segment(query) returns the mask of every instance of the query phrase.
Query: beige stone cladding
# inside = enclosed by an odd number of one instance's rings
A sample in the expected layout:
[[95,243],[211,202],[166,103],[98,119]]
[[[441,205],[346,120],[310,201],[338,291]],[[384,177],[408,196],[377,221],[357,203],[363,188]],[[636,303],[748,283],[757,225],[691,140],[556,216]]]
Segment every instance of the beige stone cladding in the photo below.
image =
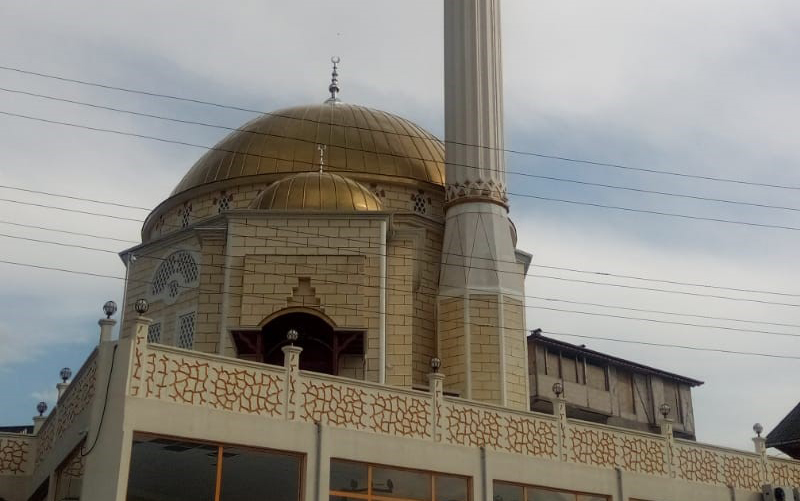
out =
[[507,296],[503,296],[504,319],[506,391],[507,405],[512,408],[529,410],[529,392],[527,382],[527,351],[524,302],[519,299]]
[[[209,266],[202,266],[206,260],[202,255],[200,242],[192,232],[186,231],[181,234],[153,245],[146,245],[134,250],[135,259],[129,265],[125,310],[124,315],[129,318],[137,315],[134,309],[135,302],[139,299],[146,299],[149,303],[149,308],[146,314],[160,329],[160,344],[176,345],[177,339],[177,324],[181,315],[197,312],[199,292],[204,286],[203,278],[209,276]],[[165,293],[155,294],[153,287],[156,282],[159,269],[174,253],[182,251],[188,252],[197,265],[200,276],[198,282],[190,286],[179,280],[175,290],[177,294],[174,298]],[[205,338],[201,341],[196,337],[195,349],[208,349]]]
[[[232,216],[229,225],[230,282],[227,328],[257,329],[263,326],[270,316],[300,301],[306,302],[306,306],[321,310],[339,329],[366,330],[366,379],[377,380],[378,338],[380,223],[386,216],[361,214],[314,215],[298,213],[263,214],[250,217]],[[307,297],[310,292],[305,287],[312,287],[316,300]]]
[[468,363],[468,355],[465,349],[464,326],[464,310],[467,303],[461,298],[447,298],[440,300],[438,308],[438,333],[439,357],[442,362],[441,371],[446,375],[445,382],[445,391],[466,398],[467,392],[467,377],[466,370]]
[[499,404],[501,403],[501,384],[500,373],[501,369],[500,350],[499,307],[498,296],[493,294],[481,295],[470,295],[469,302],[469,340],[471,352],[471,359],[472,399]]

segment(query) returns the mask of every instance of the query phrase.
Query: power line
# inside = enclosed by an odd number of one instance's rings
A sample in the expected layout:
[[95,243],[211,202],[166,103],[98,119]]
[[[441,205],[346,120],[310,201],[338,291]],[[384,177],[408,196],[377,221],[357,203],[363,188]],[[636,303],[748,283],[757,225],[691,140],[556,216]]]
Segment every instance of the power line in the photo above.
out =
[[[545,297],[529,295],[524,295],[526,299],[596,307],[665,315],[698,318],[742,323],[757,324],[785,327],[800,328],[800,324],[792,324],[745,319],[684,313],[661,310],[645,309],[598,303],[575,301],[561,298]],[[78,232],[69,231],[48,227],[30,225],[0,220],[0,224],[8,224],[21,227],[64,233],[72,235],[89,237],[137,244],[139,242]],[[166,249],[182,249],[182,247],[170,246]],[[586,272],[593,273],[603,274],[602,272]],[[232,234],[232,236],[244,236],[242,235]],[[583,271],[579,270],[570,269],[570,271]],[[766,291],[756,291],[758,292],[767,293]],[[561,269],[556,267],[548,267],[550,268]],[[411,259],[408,256],[403,259]],[[227,253],[221,256],[227,256]]]
[[[444,143],[477,148],[502,151],[512,154],[528,156],[571,163],[581,164],[657,174],[690,178],[712,181],[773,188],[795,190],[800,190],[800,186],[791,186],[742,180],[743,179],[725,178],[630,166],[618,163],[602,162],[557,155],[551,155],[529,151],[504,148],[498,148],[455,141],[446,141]],[[238,111],[298,120],[304,120],[296,117],[261,110],[222,104],[214,102],[128,88],[75,79],[7,66],[0,66],[0,69],[34,76],[94,87],[179,101]],[[416,138],[425,139],[424,137],[398,131],[398,135]],[[351,126],[355,130],[376,131],[367,127]],[[320,121],[319,124],[326,125],[342,125],[337,123]]]
[[148,213],[151,209],[137,206],[122,204],[114,202],[106,201],[56,193],[36,190],[20,187],[8,185],[0,185],[0,188],[5,189],[25,192],[29,193],[45,195],[55,197],[94,203],[119,207],[148,211]]
[[[508,192],[508,196],[516,196],[547,201],[594,207],[628,212],[663,216],[694,220],[755,227],[796,231],[800,231],[800,227],[766,224],[698,216],[609,205],[571,200],[546,197],[529,194],[521,194]],[[89,126],[67,122],[47,119],[3,111],[0,111],[2,115],[57,125],[67,126],[82,129],[150,140],[166,143],[187,146],[207,150],[221,151],[235,153],[235,151],[223,148],[213,147],[182,141],[117,130]],[[257,158],[277,159],[277,157],[253,154],[247,154]],[[346,170],[328,167],[329,169],[338,172],[358,172],[356,171]]]
[[[752,302],[771,305],[793,307],[800,307],[800,304],[790,303],[785,303],[755,299],[734,297],[682,291],[627,285],[576,279],[537,274],[525,274],[521,272],[508,271],[503,273],[570,282],[613,287],[629,289],[668,293],[672,294],[693,296],[744,302]],[[42,204],[32,204],[12,200],[0,199],[0,201],[5,201],[61,210],[71,212],[76,212],[84,214],[100,215],[100,214],[59,207],[40,205]],[[498,272],[497,270],[456,264],[448,264],[448,266],[454,266],[472,269],[487,269]],[[102,214],[103,217],[113,218],[127,220],[137,222],[143,222],[140,220]],[[288,228],[281,228],[276,231],[287,231],[302,234],[302,231]],[[344,240],[353,241],[359,240],[347,237],[336,237]],[[319,237],[324,236],[318,233],[308,233],[309,236]],[[442,253],[445,254],[466,257],[470,256],[448,253]],[[362,253],[359,251],[351,248],[349,252]],[[264,237],[268,239],[276,239],[281,237]],[[411,260],[419,260],[412,257]],[[282,237],[286,239],[291,237]]]
[[570,333],[546,331],[541,332],[550,335],[608,341],[622,343],[642,345],[657,347],[675,348],[680,349],[696,351],[713,352],[729,354],[755,356],[772,358],[800,360],[800,356],[781,355],[762,353],[699,347],[687,345],[683,345],[648,342],[607,337],[583,335]]
[[[738,332],[790,337],[800,337],[800,334],[796,334],[770,331],[737,328],[704,324],[697,324],[685,322],[677,322],[637,317],[571,310],[548,307],[526,305],[530,308],[560,312],[619,319],[702,328],[706,328]],[[115,251],[106,249],[66,243],[5,234],[0,233],[0,237],[16,239],[59,246],[106,253],[117,254]],[[208,266],[221,269],[249,272],[246,268],[209,264]],[[318,282],[342,285],[353,285],[347,282],[319,278]],[[417,291],[418,294],[435,298],[439,297],[448,298],[459,298],[459,296],[449,296]],[[137,258],[148,258],[165,262],[169,259],[145,254],[135,254]],[[410,291],[390,287],[386,287],[387,290],[406,294]],[[285,274],[275,272],[267,274],[285,278],[294,276]],[[274,264],[284,264],[279,262],[265,261]],[[264,297],[270,297],[266,294],[255,294]],[[366,275],[372,278],[377,278],[376,275]],[[330,270],[335,272],[339,270]]]
[[[800,360],[800,356],[781,355],[719,349],[699,347],[686,345],[679,345],[660,343],[655,343],[597,336],[590,336],[567,333],[543,331],[545,333],[551,335],[610,341],[633,344],[662,347],[677,348],[696,351],[715,352],[728,354],[745,355],[785,359],[793,359]],[[94,277],[115,279],[125,281],[125,277],[119,277],[110,275],[106,275],[41,265],[36,265],[5,260],[0,260],[0,263],[22,267],[28,267],[43,270],[56,271],[79,275],[85,275]],[[343,305],[332,305],[332,307],[349,310],[362,311],[370,311],[366,309],[361,310]],[[470,322],[463,325],[494,327],[488,324],[482,324],[474,322]],[[148,281],[136,280],[127,279],[130,282],[153,283]],[[527,329],[513,328],[506,329],[520,331],[527,333]],[[244,297],[244,294],[227,293]],[[213,292],[211,291],[205,291],[196,289],[201,292]],[[218,294],[219,290],[212,293]],[[185,288],[185,286],[178,286]]]
[[[774,295],[792,297],[800,297],[800,294],[753,289],[727,287],[704,283],[686,282],[614,273],[602,271],[584,270],[574,268],[535,264],[531,264],[532,267],[603,276],[676,285],[742,292]],[[37,193],[53,196],[110,205],[119,205],[112,202],[106,202],[84,198],[66,194],[35,191]],[[17,189],[24,191],[33,191],[13,186],[0,184],[0,188]],[[359,240],[350,238],[346,240],[370,243],[370,240]],[[137,241],[114,239],[120,241],[137,244]],[[1,220],[0,223],[11,224],[19,224]],[[500,260],[517,265],[516,261]],[[83,235],[98,238],[107,238],[94,235]],[[61,210],[71,211],[74,209],[55,208]],[[461,257],[470,257],[465,255],[451,254]],[[485,268],[469,267],[473,269],[487,269]],[[124,207],[136,208],[137,207],[125,205]],[[321,236],[318,232],[313,236]],[[59,230],[49,229],[54,232]],[[13,203],[25,203],[16,201]],[[144,222],[142,219],[137,222]],[[40,227],[38,229],[48,229]]]
[[[102,105],[14,89],[0,87],[0,91],[25,95],[54,101],[67,103],[131,115],[178,123],[239,132],[255,135],[287,139],[316,145],[320,142],[307,139],[269,132],[249,130],[204,122],[181,119]],[[565,183],[570,183],[603,188],[689,199],[723,203],[770,209],[793,211],[800,211],[800,208],[773,205],[717,198],[623,186],[572,179],[552,176],[540,175],[506,169],[506,174],[514,175]],[[390,152],[385,152],[380,154],[393,157],[406,158],[426,162],[430,159],[397,154]],[[342,145],[335,145],[339,149],[361,152],[365,152],[368,150]],[[478,167],[466,164],[448,163],[452,165],[474,169],[480,169]],[[305,118],[305,121],[313,123],[322,123],[318,121]],[[147,210],[143,208],[119,205],[125,207]]]
[[0,202],[4,202],[37,207],[81,214],[114,219],[135,222],[139,223],[143,222],[142,220],[131,218],[81,210],[36,203],[20,201],[11,199],[0,198]]
[[106,240],[115,241],[125,243],[140,244],[140,242],[129,240],[87,233],[70,231],[66,230],[49,227],[28,224],[20,223],[4,220],[0,220],[0,224],[3,224],[32,229],[35,229],[60,233]]

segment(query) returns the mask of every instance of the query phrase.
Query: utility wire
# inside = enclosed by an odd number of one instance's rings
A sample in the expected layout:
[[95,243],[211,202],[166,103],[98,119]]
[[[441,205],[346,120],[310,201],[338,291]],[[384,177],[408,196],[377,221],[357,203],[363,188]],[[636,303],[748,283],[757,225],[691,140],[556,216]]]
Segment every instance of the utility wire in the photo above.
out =
[[0,188],[5,189],[18,191],[55,197],[94,203],[132,209],[143,210],[148,212],[152,209],[118,203],[87,198],[37,190],[8,185],[0,185]]
[[695,346],[648,342],[607,337],[582,335],[571,333],[548,331],[541,331],[544,333],[550,335],[607,341],[630,344],[644,345],[648,346],[659,347],[673,348],[696,351],[713,352],[726,354],[743,355],[783,359],[800,360],[799,356],[782,355],[763,353],[739,351],[711,348],[697,347]]
[[0,198],[0,202],[4,202],[37,207],[56,210],[94,216],[141,223],[143,220],[119,216],[118,216],[101,213],[61,207],[43,204],[21,201],[12,199]]
[[[268,132],[249,130],[204,122],[180,119],[91,103],[20,90],[0,87],[0,91],[78,105],[120,113],[178,123],[240,132],[255,135],[279,138],[316,145],[319,141]],[[739,205],[762,208],[792,211],[800,211],[800,208],[774,205],[708,197],[686,194],[592,182],[581,180],[534,174],[506,169],[506,174],[514,175],[565,183],[571,183],[595,187],[681,198]],[[381,155],[404,158],[426,162],[431,160],[425,158],[382,152]],[[336,145],[336,147],[346,151],[367,152],[367,150],[343,145]],[[481,169],[471,165],[447,162],[451,165],[474,169]],[[149,210],[145,208],[114,204],[124,207]],[[304,119],[312,124],[318,121]]]
[[[800,360],[800,356],[781,355],[707,348],[684,345],[676,345],[638,341],[596,336],[588,336],[568,333],[554,332],[544,332],[551,335],[578,337],[589,339],[601,340],[661,347],[665,347],[680,348],[689,350],[764,357],[787,359]],[[84,275],[103,278],[108,278],[125,281],[125,277],[120,277],[109,275],[105,275],[62,268],[40,265],[36,265],[5,260],[0,260],[0,263],[22,267],[28,267],[43,270],[56,271],[79,275]],[[353,310],[362,312],[370,310],[349,307],[345,305],[331,305],[331,307],[348,310]],[[475,322],[470,322],[462,325],[468,325],[486,327],[497,327],[487,324],[482,324]],[[507,328],[507,330],[517,331],[521,331],[527,334],[528,330],[519,328]],[[136,280],[128,279],[128,282],[153,283],[148,281]],[[195,289],[201,292],[207,292],[217,294],[220,291],[205,291],[201,289]],[[243,297],[246,294],[236,294],[229,292],[229,294]]]
[[[770,291],[755,289],[724,287],[706,283],[686,282],[671,280],[612,273],[603,271],[583,270],[574,268],[553,266],[537,264],[531,264],[532,267],[603,276],[676,285],[697,287],[740,292],[766,294],[793,297],[800,297],[800,294]],[[134,206],[125,205],[84,198],[67,194],[35,191],[8,185],[0,185],[0,188],[17,189],[46,195],[102,204],[115,205],[125,207],[138,208]],[[371,240],[361,240],[347,237],[347,240],[368,243],[372,244]],[[141,243],[136,241],[117,239],[111,239],[136,244]],[[0,220],[0,223],[24,226],[19,224]],[[52,231],[62,231],[57,229],[29,226],[40,229],[48,229]],[[97,238],[107,238],[94,235],[83,234],[81,235]],[[500,260],[499,262],[517,263],[516,261]],[[461,257],[471,257],[465,255],[451,254]],[[488,268],[469,267],[473,269],[486,269]],[[71,210],[73,209],[57,208],[59,210]],[[313,236],[321,236],[318,232]],[[416,260],[419,258],[410,258]]]
[[92,234],[72,231],[49,227],[20,223],[4,220],[0,220],[0,224],[10,225],[20,227],[54,232],[72,235],[76,236],[80,236],[113,241],[132,244],[140,244],[140,242],[136,241]]
[[[605,286],[628,289],[641,290],[652,292],[658,292],[699,297],[707,297],[717,299],[745,302],[753,302],[763,304],[792,307],[800,307],[800,304],[779,302],[747,298],[742,298],[684,291],[678,291],[665,289],[618,284],[568,278],[537,274],[525,274],[521,272],[508,271],[502,273],[521,275],[538,278],[586,284]],[[72,212],[86,214],[88,212],[58,207],[49,206],[45,206],[38,204],[30,204],[23,202],[0,199],[0,201],[8,201]],[[446,264],[449,266],[454,266],[472,269],[488,269],[492,271],[498,271],[491,268],[482,268],[456,264]],[[281,228],[277,231],[287,231],[300,234],[305,233],[300,230],[285,228]],[[139,220],[108,215],[102,215],[107,217],[139,222]],[[307,233],[307,235],[315,237],[326,237],[318,233]],[[281,238],[285,238],[288,242],[291,237],[264,237],[275,240]],[[359,240],[347,237],[336,237],[343,240],[357,241]],[[354,249],[349,249],[350,252],[361,254],[365,252]],[[459,255],[450,253],[442,253],[448,255]],[[89,213],[87,214],[100,215],[95,213]],[[418,258],[408,257],[413,260]]]
[[[703,315],[659,310],[645,309],[598,303],[576,301],[560,298],[526,295],[525,298],[534,300],[578,305],[638,312],[643,313],[652,313],[656,314],[717,320],[740,323],[757,324],[785,327],[800,328],[800,324],[792,324],[726,317]],[[137,244],[138,242],[84,233],[61,230],[53,228],[16,223],[0,220],[0,224],[8,224],[28,228],[64,233],[72,235],[81,236],[118,241]],[[165,249],[183,249],[182,247],[170,246]],[[109,250],[108,252],[116,253],[118,252]],[[231,269],[240,269],[238,268],[228,267]],[[97,249],[99,250],[106,251],[105,249]]]
[[[571,200],[546,197],[529,194],[521,194],[508,192],[508,196],[516,196],[547,201],[587,206],[636,213],[655,215],[678,218],[754,227],[800,231],[800,227],[767,224],[717,218],[713,218],[698,216],[617,206]],[[89,126],[67,122],[47,119],[3,111],[0,111],[2,115],[57,125],[67,126],[82,129],[157,141],[165,143],[174,144],[209,150],[237,153],[235,151],[223,148],[213,147],[182,141],[117,130]],[[257,158],[277,159],[277,157],[253,154],[248,155]],[[328,166],[328,169],[337,172],[357,172],[337,168]]]
[[[512,154],[529,156],[566,162],[657,174],[690,178],[712,181],[791,190],[800,190],[800,186],[793,186],[756,182],[739,179],[699,175],[679,172],[637,167],[616,163],[595,161],[556,155],[551,155],[529,151],[504,148],[498,148],[455,141],[445,141],[445,144],[452,144],[483,149],[503,151]],[[298,120],[305,120],[296,117],[260,110],[217,103],[208,101],[104,84],[38,72],[7,66],[0,66],[0,70],[4,70],[18,73],[111,90],[198,104],[219,108]],[[422,136],[397,131],[398,135],[414,138],[428,139]],[[366,127],[352,126],[355,130],[376,131],[375,129]],[[338,123],[319,121],[320,125],[343,125]]]
[[[559,312],[619,319],[702,328],[714,329],[738,332],[790,337],[800,337],[800,334],[796,334],[762,330],[744,329],[706,324],[697,324],[685,322],[678,322],[636,317],[581,311],[539,306],[527,305],[528,308]],[[0,233],[0,237],[16,239],[59,246],[106,253],[117,254],[112,250],[73,244],[4,234]],[[449,296],[432,293],[417,291],[419,295],[432,297],[433,299],[440,298],[450,298],[457,299],[461,296]],[[232,267],[209,264],[208,266],[225,270],[235,270],[252,273],[244,267]],[[164,262],[170,259],[146,254],[135,254],[137,258],[148,258]],[[340,285],[353,285],[347,282],[319,278],[318,282]],[[293,279],[293,275],[274,272],[267,274]],[[408,294],[408,290],[386,287],[390,291]],[[267,261],[268,263],[281,265],[285,263]],[[269,297],[269,294],[253,294],[264,297]],[[366,275],[372,278],[377,278],[377,275]]]

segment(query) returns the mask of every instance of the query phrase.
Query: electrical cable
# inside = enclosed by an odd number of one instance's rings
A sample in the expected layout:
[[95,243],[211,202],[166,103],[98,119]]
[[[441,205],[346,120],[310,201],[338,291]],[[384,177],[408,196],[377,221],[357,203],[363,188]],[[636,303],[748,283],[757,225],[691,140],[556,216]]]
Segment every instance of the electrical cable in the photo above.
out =
[[[567,299],[527,295],[524,298],[529,299],[551,302],[555,302],[612,309],[677,316],[699,318],[732,322],[769,325],[774,326],[800,328],[800,324],[792,324],[755,320],[736,318],[704,315],[658,310],[628,307],[617,305],[611,305],[598,303],[575,301]],[[61,230],[53,228],[16,223],[0,220],[0,224],[9,224],[22,227],[65,233],[72,235],[84,236],[101,239],[105,239],[138,244],[139,242],[100,236],[91,234]],[[167,247],[167,249],[179,249],[179,247]],[[609,274],[600,272],[586,272],[588,273]],[[770,293],[765,291],[754,291],[752,292]],[[119,254],[115,251],[107,250],[109,252]],[[232,267],[224,267],[230,269],[239,269]],[[646,280],[640,277],[630,277]],[[694,286],[700,286],[696,284],[690,284]],[[556,267],[548,267],[552,268],[561,269]],[[782,293],[772,293],[773,294],[784,294]],[[106,249],[97,249],[104,251]]]
[[[550,155],[536,152],[471,144],[463,142],[451,141],[445,141],[446,144],[451,144],[482,149],[503,151],[510,154],[530,156],[558,161],[643,172],[655,174],[684,177],[710,181],[730,183],[791,190],[800,190],[800,186],[791,186],[767,183],[761,183],[739,179],[716,177],[637,167],[616,163],[595,161],[556,155]],[[299,118],[272,112],[222,104],[209,101],[201,100],[104,84],[38,72],[7,66],[0,66],[0,70],[10,71],[50,79],[111,90],[198,104],[225,109],[298,120],[304,120]],[[422,139],[425,137],[397,131],[398,135]],[[355,130],[375,131],[375,129],[353,126]],[[340,125],[340,124],[319,121],[319,125]]]
[[[530,305],[525,305],[528,308],[559,312],[618,319],[649,322],[654,323],[723,330],[737,332],[789,337],[800,337],[800,334],[786,333],[780,332],[738,328],[705,324],[697,324],[685,322],[678,322],[654,319],[582,311]],[[24,237],[9,235],[0,233],[0,237],[11,238],[72,248],[115,254],[117,253],[111,250]],[[450,298],[457,299],[461,296],[450,296],[433,293],[427,293],[418,290],[416,294],[437,298]],[[348,282],[337,281],[329,279],[320,278],[316,280],[322,283],[340,285],[353,285]],[[136,258],[148,258],[164,262],[170,260],[167,258],[157,257],[145,254],[137,254]],[[212,267],[229,270],[249,271],[244,268],[234,267],[228,267],[221,265],[207,264]],[[408,291],[387,286],[387,290],[406,294]],[[284,278],[293,277],[289,274],[269,273]],[[267,261],[267,263],[280,265],[285,263]],[[263,297],[268,297],[268,294],[256,294]],[[375,275],[366,275],[375,279]]]
[[[115,112],[177,123],[192,125],[245,133],[255,135],[286,139],[317,145],[317,141],[270,132],[256,131],[197,121],[187,120],[169,117],[74,100],[20,90],[0,87],[0,91],[19,94]],[[771,209],[793,211],[800,211],[800,208],[707,197],[678,193],[592,182],[581,180],[533,174],[505,169],[506,174],[515,175],[558,182],[579,184],[589,186],[688,199],[723,203]],[[389,152],[382,152],[381,155],[427,162],[431,159],[410,156]],[[342,145],[336,145],[337,148],[347,151],[366,152],[368,150]],[[451,165],[474,169],[481,169],[471,165],[447,162]],[[114,204],[130,208],[149,210],[145,208]],[[312,123],[317,121],[304,119]],[[42,192],[31,191],[37,194]]]
[[101,432],[107,405],[111,380],[111,378],[113,371],[118,344],[114,344],[113,348],[110,367],[108,375],[106,388],[102,410],[95,438],[93,444],[84,454],[83,445],[81,447],[80,452],[82,457],[88,456],[93,450],[99,441],[99,437]]
[[[782,355],[717,349],[697,347],[681,345],[673,345],[658,343],[653,343],[595,336],[588,336],[568,333],[550,332],[546,334],[555,335],[577,337],[600,340],[614,341],[652,346],[681,348],[698,351],[718,352],[722,353],[787,359],[800,360],[800,356]],[[118,277],[109,275],[102,275],[93,273],[54,267],[15,262],[0,259],[0,263],[45,270],[64,272],[73,274],[107,278],[111,278],[119,280],[126,280],[122,277]],[[463,325],[468,325],[484,327],[495,327],[489,324],[483,324],[475,322],[463,323]],[[344,305],[330,305],[333,307],[349,310],[360,310]],[[528,330],[521,328],[512,328],[506,327],[507,330],[514,331],[521,331],[527,334]],[[218,291],[207,291],[200,289],[195,289],[201,292],[206,292],[218,294]],[[153,283],[153,282],[138,280],[129,280],[135,282]],[[245,294],[236,294],[229,291],[229,294],[243,297]],[[359,311],[365,311],[364,308]]]

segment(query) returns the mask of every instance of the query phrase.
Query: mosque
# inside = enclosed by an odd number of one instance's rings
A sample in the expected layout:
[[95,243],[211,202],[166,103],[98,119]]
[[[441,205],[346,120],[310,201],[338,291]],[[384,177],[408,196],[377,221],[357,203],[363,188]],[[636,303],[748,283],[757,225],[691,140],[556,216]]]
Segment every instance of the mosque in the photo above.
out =
[[[120,253],[127,270],[123,305],[105,304],[98,345],[77,374],[62,373],[58,404],[46,417],[42,408],[33,428],[0,428],[0,500],[11,501],[237,501],[269,499],[283,501],[497,501],[666,501],[800,499],[800,462],[769,457],[759,429],[753,453],[696,443],[690,391],[699,381],[526,332],[524,279],[533,256],[517,247],[517,234],[509,215],[503,148],[502,77],[499,0],[445,0],[445,143],[405,118],[341,101],[336,57],[326,101],[264,114],[228,135],[191,167],[167,199],[151,211],[141,230],[142,244]],[[120,317],[119,339],[113,339],[114,315]]]

